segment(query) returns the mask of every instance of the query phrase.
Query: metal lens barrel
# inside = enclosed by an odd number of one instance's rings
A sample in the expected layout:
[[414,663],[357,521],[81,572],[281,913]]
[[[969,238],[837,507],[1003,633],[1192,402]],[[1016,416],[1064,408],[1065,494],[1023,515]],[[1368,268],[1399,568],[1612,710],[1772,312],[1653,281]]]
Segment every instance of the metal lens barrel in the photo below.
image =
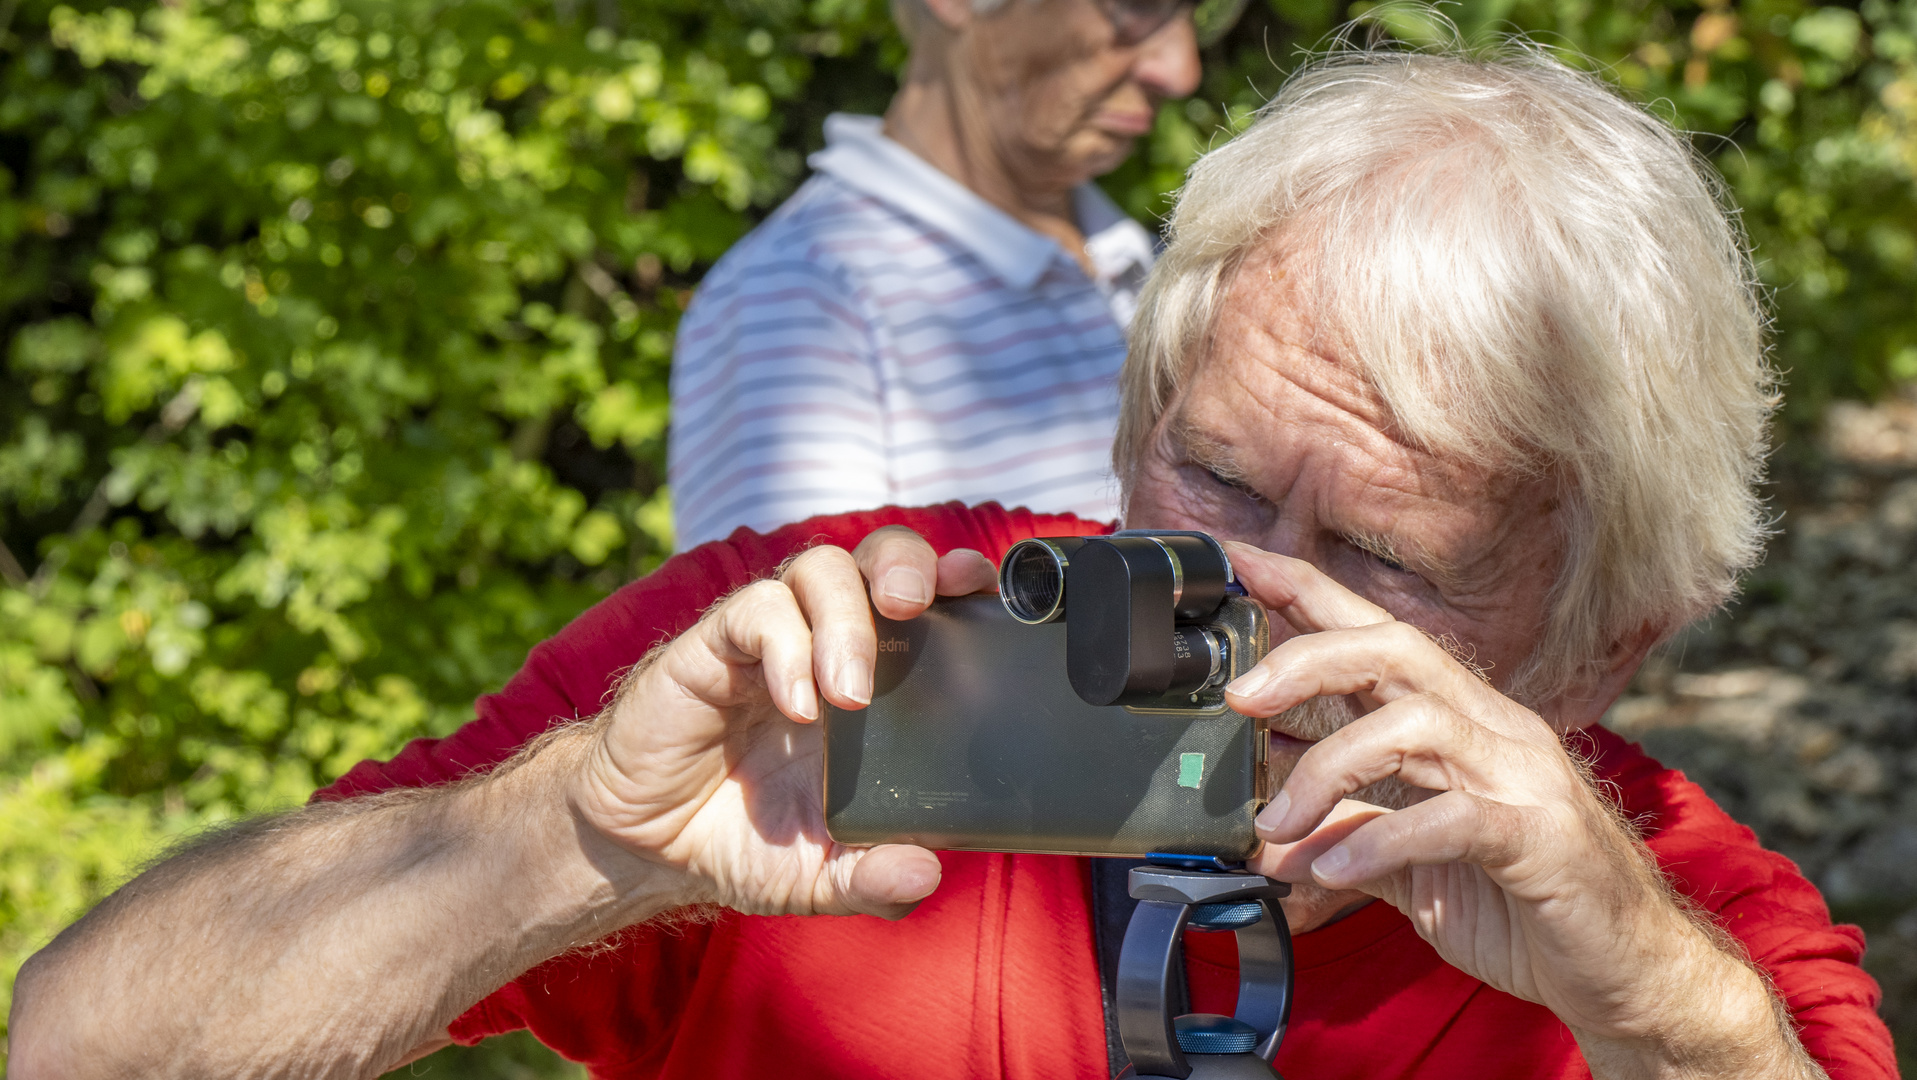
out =
[[[1230,674],[1229,642],[1225,634],[1202,623],[1216,615],[1234,580],[1226,553],[1215,539],[1200,533],[1173,531],[1123,531],[1105,536],[1032,538],[1013,545],[1002,558],[999,576],[1000,601],[1015,621],[1032,626],[1065,620],[1067,675],[1075,693],[1092,706],[1161,704],[1167,696],[1180,700],[1221,684]],[[1066,592],[1073,594],[1068,611]]]
[[999,589],[1002,603],[1013,618],[1024,624],[1037,625],[1053,621],[1064,614],[1066,573],[1072,552],[1084,544],[1084,538],[1042,538],[1021,541],[1008,551],[1001,562]]
[[1180,626],[1175,628],[1173,637],[1171,682],[1167,692],[1181,694],[1195,693],[1222,683],[1229,672],[1229,646],[1226,638],[1216,629],[1197,626]]
[[1210,617],[1223,602],[1232,573],[1222,548],[1215,541],[1186,534],[1165,533],[1152,536],[1154,541],[1163,547],[1174,568],[1177,584],[1173,601],[1175,618],[1181,623]]

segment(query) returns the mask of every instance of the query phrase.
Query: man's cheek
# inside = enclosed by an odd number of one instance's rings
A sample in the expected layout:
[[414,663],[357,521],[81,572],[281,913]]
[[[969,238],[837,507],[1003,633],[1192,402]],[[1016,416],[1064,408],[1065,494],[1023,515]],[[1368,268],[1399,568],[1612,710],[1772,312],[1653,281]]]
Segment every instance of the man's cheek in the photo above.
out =
[[1196,526],[1190,493],[1169,482],[1161,463],[1152,462],[1142,470],[1130,493],[1126,508],[1126,526],[1133,528],[1192,528]]

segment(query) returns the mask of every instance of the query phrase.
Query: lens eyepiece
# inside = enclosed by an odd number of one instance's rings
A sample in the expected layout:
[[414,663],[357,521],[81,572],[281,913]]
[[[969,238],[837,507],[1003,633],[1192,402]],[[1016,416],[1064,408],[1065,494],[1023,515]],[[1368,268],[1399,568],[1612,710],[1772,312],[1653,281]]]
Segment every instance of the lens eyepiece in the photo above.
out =
[[1056,620],[1063,615],[1065,608],[1065,581],[1070,553],[1085,542],[1080,538],[1030,539],[1019,542],[1006,553],[1000,568],[1000,594],[1002,603],[1015,620],[1028,625],[1038,625]]

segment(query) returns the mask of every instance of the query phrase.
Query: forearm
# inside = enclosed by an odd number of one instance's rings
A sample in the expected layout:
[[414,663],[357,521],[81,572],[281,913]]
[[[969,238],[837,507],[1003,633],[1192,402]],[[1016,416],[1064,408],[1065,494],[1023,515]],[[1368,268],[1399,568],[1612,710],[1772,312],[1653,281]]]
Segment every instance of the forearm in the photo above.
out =
[[479,781],[445,789],[309,809],[192,851],[140,876],[29,961],[16,984],[9,1064],[18,1076],[372,1075],[444,1032],[449,1022],[485,994],[543,959],[694,899],[679,875],[617,850],[574,822],[564,788],[593,732],[583,725],[560,734],[525,761]]
[[1778,1080],[1825,1080],[1825,1073],[1798,1044],[1789,1013],[1762,975],[1699,929],[1686,958],[1671,958],[1657,1001],[1647,1002],[1640,1032],[1602,1036],[1573,1029],[1596,1080],[1731,1080],[1735,1078]]

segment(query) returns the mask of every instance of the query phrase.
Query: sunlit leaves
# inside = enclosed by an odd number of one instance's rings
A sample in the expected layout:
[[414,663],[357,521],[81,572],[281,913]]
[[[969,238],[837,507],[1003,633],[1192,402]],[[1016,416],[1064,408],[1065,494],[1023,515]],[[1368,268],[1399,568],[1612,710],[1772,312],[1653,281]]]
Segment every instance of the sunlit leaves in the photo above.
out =
[[[7,966],[172,832],[296,801],[361,758],[391,754],[408,738],[450,730],[543,639],[598,596],[657,563],[672,542],[662,465],[666,369],[673,330],[696,276],[797,180],[799,155],[779,145],[782,102],[803,91],[828,34],[841,54],[891,31],[884,6],[711,5],[674,0],[576,12],[503,0],[458,4],[361,0],[191,0],[168,4],[25,0],[11,11],[0,98],[0,562],[0,951]],[[7,839],[29,827],[56,844]]]

